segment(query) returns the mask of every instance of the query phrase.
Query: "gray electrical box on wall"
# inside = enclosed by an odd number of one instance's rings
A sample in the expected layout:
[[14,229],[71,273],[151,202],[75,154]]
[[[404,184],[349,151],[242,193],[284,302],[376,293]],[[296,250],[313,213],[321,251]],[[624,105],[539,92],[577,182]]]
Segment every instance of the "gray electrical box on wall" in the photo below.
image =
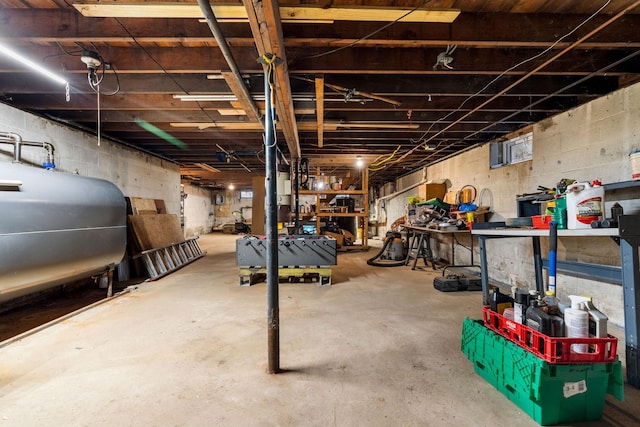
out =
[[225,204],[225,195],[220,193],[217,193],[215,196],[215,204],[217,205],[221,205]]

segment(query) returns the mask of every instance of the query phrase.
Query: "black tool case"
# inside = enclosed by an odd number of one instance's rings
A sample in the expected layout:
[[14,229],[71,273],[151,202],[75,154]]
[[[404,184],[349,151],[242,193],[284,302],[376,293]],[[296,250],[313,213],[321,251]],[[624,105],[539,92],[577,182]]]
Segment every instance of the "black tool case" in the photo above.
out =
[[482,291],[481,279],[479,273],[477,275],[468,272],[451,272],[447,273],[447,270],[458,268],[459,269],[465,269],[474,268],[479,270],[480,266],[470,265],[465,265],[461,266],[446,266],[443,270],[442,277],[436,277],[434,280],[434,288],[442,292],[473,291]]

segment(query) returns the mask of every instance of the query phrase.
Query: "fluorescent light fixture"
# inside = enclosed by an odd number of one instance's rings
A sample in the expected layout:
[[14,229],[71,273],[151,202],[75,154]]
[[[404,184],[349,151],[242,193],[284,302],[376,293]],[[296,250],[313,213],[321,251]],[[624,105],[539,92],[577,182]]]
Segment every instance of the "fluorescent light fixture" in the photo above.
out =
[[205,163],[195,163],[195,165],[201,168],[210,172],[218,173],[221,171]]
[[[174,94],[173,97],[174,99],[178,99],[182,101],[192,102],[223,101],[238,101],[237,97],[233,94],[195,94],[191,95],[183,94]],[[315,98],[303,97],[293,97],[294,100],[299,101],[315,101]],[[258,101],[264,101],[264,94],[260,94],[252,96],[253,100]],[[345,102],[342,99],[341,102]]]
[[198,102],[203,101],[237,101],[237,97],[232,94],[221,94],[199,95],[182,95],[178,94],[173,96],[174,99],[178,99],[182,101]]
[[[209,74],[205,77],[209,80],[223,80],[224,78],[225,77],[221,74]],[[252,76],[249,74],[242,74],[241,77],[244,78],[249,78]]]
[[417,129],[420,127],[419,124],[400,123],[388,123],[372,122],[368,123],[364,122],[360,122],[358,123],[340,123],[336,124],[337,128],[352,129]]
[[53,73],[23,56],[5,46],[0,43],[0,51],[6,55],[16,60],[47,77],[61,84],[66,85],[68,84],[67,80]]
[[[187,102],[198,102],[237,101],[237,97],[232,94],[195,94],[191,95],[185,94],[175,94],[171,97]],[[293,101],[306,102],[316,102],[316,97],[300,96],[293,96]],[[371,101],[371,99],[363,98],[353,98],[349,101],[363,104]],[[345,103],[344,98],[326,98],[324,102],[336,102]],[[262,94],[252,95],[253,101],[264,101],[264,95]]]

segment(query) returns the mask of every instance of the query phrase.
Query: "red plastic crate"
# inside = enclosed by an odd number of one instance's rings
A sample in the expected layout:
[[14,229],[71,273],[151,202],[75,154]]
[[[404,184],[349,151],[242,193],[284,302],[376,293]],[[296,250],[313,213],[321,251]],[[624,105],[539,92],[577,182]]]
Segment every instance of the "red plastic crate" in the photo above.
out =
[[[550,363],[557,364],[602,363],[616,362],[617,338],[610,335],[606,338],[581,338],[551,337],[537,331],[523,324],[518,323],[493,311],[486,305],[483,309],[483,318],[485,326],[539,357]],[[572,352],[570,349],[572,344],[588,344],[589,353],[582,353]]]

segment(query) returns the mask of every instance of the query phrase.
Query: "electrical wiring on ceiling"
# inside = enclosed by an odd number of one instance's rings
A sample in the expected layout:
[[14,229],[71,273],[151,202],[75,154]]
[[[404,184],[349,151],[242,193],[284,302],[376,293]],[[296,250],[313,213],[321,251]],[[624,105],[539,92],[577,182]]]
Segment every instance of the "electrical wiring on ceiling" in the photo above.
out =
[[352,47],[360,42],[369,38],[380,32],[393,25],[417,10],[425,6],[430,0],[423,0],[422,3],[398,18],[397,19],[386,24],[372,32],[352,42],[347,45],[325,52],[318,54],[306,56],[302,57],[302,59],[313,59],[329,55],[348,48]]
[[562,36],[542,51],[516,64],[502,72],[488,83],[482,88],[462,101],[458,108],[450,112],[432,124],[415,143],[422,142],[423,146],[444,131],[439,131],[428,139],[424,140],[424,139],[428,132],[432,129],[434,125],[448,118],[452,115],[460,111],[464,105],[472,99],[480,95],[492,85],[502,78],[508,73],[523,65],[540,57],[550,51],[561,42],[568,37],[573,34],[579,29],[600,13],[604,8],[610,4],[612,0],[607,0],[601,7],[574,28]]
[[[601,75],[611,69],[635,57],[640,55],[640,49],[600,69],[596,70],[589,74],[569,84],[546,96],[539,99],[499,120],[465,136],[465,137],[457,141],[457,143],[462,142],[480,133],[487,131],[493,127],[521,113],[529,110],[533,107],[558,95],[572,88],[581,84],[597,75]],[[438,152],[436,151],[419,161],[412,164],[412,166],[423,165]],[[460,153],[460,150],[459,152],[443,157],[439,158],[439,160],[443,160]],[[469,146],[468,149],[472,148],[474,146]],[[454,143],[447,145],[449,146]]]
[[[410,149],[394,160],[391,164],[396,164],[403,160],[418,149],[426,148],[430,142],[445,131],[444,129],[436,132],[427,139],[426,136],[436,124],[440,123],[461,110],[464,105],[472,99],[480,95],[492,85],[502,78],[508,73],[519,67],[544,55],[595,17],[605,8],[610,4],[612,0],[607,0],[602,6],[571,30],[559,38],[545,49],[538,53],[508,68],[493,79],[477,92],[464,99],[458,107],[432,123],[428,129],[422,134],[420,138],[410,141],[418,145]],[[461,117],[457,122],[461,121],[465,117]],[[429,157],[433,156],[434,153],[431,153]],[[438,144],[437,149],[441,149]]]
[[398,145],[398,146],[394,151],[393,153],[382,159],[380,159],[384,156],[378,156],[369,166],[369,170],[372,171],[377,171],[382,170],[387,166],[383,166],[388,162],[391,161],[395,155],[400,149],[402,145]]
[[[168,72],[166,68],[155,59],[151,54],[126,27],[119,18],[113,18],[115,21],[132,40],[136,45],[137,47],[141,49],[150,60],[157,65],[160,70],[178,87],[181,92],[188,95],[189,93],[176,79],[172,74]],[[215,123],[215,119],[211,116],[207,110],[203,108],[200,102],[196,102],[197,105],[201,112],[207,117],[208,117],[211,123]]]

